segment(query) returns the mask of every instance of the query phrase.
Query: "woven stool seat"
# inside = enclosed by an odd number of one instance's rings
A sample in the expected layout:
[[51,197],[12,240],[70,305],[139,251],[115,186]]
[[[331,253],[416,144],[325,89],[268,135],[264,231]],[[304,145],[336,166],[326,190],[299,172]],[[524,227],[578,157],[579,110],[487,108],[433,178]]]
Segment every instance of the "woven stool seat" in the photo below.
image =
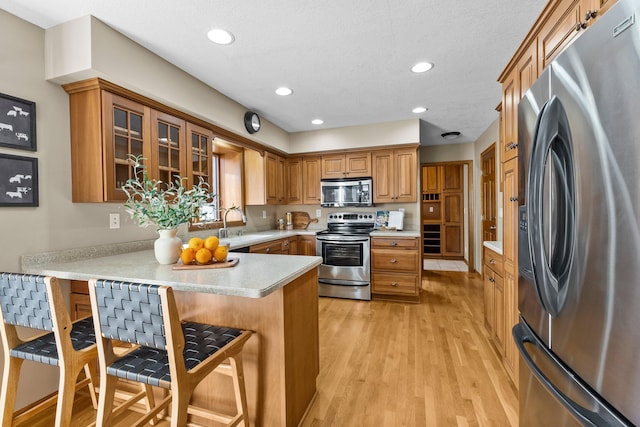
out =
[[[107,367],[107,373],[116,377],[170,389],[172,384],[167,351],[141,346]],[[182,322],[181,326],[185,340],[185,346],[183,354],[186,370],[190,371],[240,335],[243,331],[236,329],[209,325],[191,322]]]
[[[40,336],[28,342],[11,349],[10,354],[11,356],[40,363],[57,366],[59,365],[59,361],[55,335],[52,332],[47,334]],[[79,351],[96,344],[95,331],[93,323],[93,319],[90,317],[78,321],[73,324],[70,336],[72,346],[74,350]]]

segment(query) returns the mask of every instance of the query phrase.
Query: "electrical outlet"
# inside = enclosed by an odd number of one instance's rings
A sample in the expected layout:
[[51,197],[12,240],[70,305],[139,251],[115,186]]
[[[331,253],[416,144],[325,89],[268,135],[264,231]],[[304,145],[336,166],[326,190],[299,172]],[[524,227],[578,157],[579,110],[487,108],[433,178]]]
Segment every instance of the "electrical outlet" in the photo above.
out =
[[262,219],[267,219],[267,212],[268,211],[264,210],[262,212]]
[[321,209],[316,209],[316,217],[319,218],[320,218],[322,213]]
[[110,213],[109,216],[109,223],[110,229],[119,229],[120,227],[120,214],[118,213]]

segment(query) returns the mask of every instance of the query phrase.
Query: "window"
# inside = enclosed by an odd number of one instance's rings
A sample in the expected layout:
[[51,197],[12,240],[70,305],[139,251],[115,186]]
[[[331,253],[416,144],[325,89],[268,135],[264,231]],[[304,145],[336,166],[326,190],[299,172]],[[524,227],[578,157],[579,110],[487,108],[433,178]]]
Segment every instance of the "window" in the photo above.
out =
[[[242,149],[216,137],[213,139],[212,150],[209,160],[211,179],[211,192],[217,195],[213,202],[201,208],[201,216],[188,226],[190,231],[222,228],[222,210],[234,206],[244,208],[244,201],[242,187],[242,172],[243,154]],[[235,212],[230,212],[227,219],[229,226],[242,224],[240,215]],[[193,156],[191,161],[197,160]]]

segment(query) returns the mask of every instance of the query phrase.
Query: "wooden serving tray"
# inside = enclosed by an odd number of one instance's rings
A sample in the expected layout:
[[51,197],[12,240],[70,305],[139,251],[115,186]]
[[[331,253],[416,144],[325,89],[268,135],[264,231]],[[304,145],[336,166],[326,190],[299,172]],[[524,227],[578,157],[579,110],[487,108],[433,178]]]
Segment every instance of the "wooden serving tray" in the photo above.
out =
[[207,269],[226,268],[233,267],[238,264],[240,258],[227,258],[227,260],[223,262],[216,262],[208,264],[189,264],[185,265],[180,261],[176,264],[172,266],[172,270],[182,270],[203,269]]

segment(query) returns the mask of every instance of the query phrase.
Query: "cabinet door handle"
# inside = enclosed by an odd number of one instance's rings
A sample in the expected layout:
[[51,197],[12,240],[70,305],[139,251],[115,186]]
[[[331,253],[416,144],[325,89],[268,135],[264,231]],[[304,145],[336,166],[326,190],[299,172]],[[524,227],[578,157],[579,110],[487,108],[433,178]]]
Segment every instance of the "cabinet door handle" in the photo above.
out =
[[271,252],[271,248],[266,248],[266,252],[268,253]]
[[398,244],[398,243],[394,241],[395,242],[391,242],[391,246],[397,246]]
[[390,262],[394,264],[398,262],[396,259],[391,259]]
[[396,282],[392,282],[391,281],[390,286],[395,287],[399,286],[398,285],[398,283]]
[[495,279],[492,277],[491,278],[490,276],[489,281],[493,283],[495,282]]
[[596,17],[598,12],[597,10],[587,10],[586,14],[585,15],[585,21],[588,21]]
[[491,264],[495,264],[496,263],[495,259],[491,258],[490,261]]

